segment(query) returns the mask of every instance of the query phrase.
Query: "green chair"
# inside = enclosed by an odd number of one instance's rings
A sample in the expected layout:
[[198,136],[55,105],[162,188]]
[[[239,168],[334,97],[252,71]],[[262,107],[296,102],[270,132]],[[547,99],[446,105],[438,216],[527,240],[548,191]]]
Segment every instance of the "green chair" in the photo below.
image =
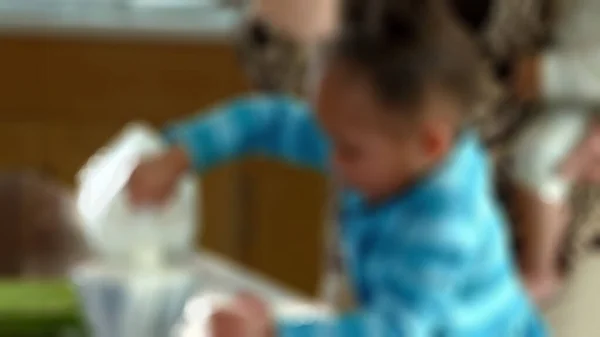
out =
[[69,281],[35,281],[13,280],[0,280],[0,337],[78,337],[89,336],[80,306],[78,296]]

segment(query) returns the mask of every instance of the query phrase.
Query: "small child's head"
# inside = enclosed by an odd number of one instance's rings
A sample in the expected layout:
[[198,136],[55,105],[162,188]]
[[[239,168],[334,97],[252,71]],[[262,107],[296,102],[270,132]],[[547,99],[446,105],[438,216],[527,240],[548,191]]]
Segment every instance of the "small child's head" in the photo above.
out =
[[403,187],[438,164],[451,149],[475,101],[480,98],[479,85],[482,70],[476,47],[455,21],[446,12],[439,0],[373,0],[356,2],[361,4],[350,8],[340,35],[332,49],[325,67],[316,102],[319,118],[325,130],[331,138],[334,149],[333,166],[346,183],[372,198],[384,197]]

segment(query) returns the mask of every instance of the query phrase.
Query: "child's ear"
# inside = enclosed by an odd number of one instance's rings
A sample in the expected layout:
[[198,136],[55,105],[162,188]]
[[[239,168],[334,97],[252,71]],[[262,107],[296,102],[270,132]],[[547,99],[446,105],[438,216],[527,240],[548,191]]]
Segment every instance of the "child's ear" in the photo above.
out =
[[433,120],[426,121],[424,125],[423,140],[422,145],[427,156],[435,160],[444,156],[452,147],[453,142],[455,138],[455,130],[452,123],[446,123],[445,121],[432,119]]

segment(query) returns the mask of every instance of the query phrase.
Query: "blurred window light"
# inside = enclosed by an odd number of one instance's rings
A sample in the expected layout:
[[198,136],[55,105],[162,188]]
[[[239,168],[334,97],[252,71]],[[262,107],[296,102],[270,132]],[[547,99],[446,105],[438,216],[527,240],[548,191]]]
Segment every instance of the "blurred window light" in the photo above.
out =
[[158,9],[162,8],[166,9],[173,8],[203,8],[240,7],[246,4],[249,0],[0,0],[0,10],[50,10],[89,7],[93,8],[102,7],[117,7],[137,9],[143,9],[147,8]]
[[77,33],[122,34],[136,33],[165,35],[163,34],[197,34],[210,37],[231,36],[239,24],[242,15],[249,0],[0,0],[0,30],[17,31],[34,31]]

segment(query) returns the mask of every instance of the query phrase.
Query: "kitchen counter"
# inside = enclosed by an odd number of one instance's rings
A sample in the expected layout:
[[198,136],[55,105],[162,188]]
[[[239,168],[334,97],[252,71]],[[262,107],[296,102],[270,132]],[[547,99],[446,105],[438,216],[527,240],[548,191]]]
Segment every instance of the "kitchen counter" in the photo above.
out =
[[133,271],[128,269],[110,267],[89,262],[74,268],[72,275],[88,320],[95,335],[105,337],[140,336],[166,336],[171,330],[178,336],[201,335],[211,311],[222,302],[242,291],[251,293],[266,301],[275,315],[280,319],[301,322],[305,321],[324,320],[332,317],[333,312],[323,304],[312,301],[231,262],[203,250],[192,264],[160,269],[160,272],[150,273],[146,270]]
[[128,6],[105,2],[77,0],[67,2],[59,0],[34,1],[0,0],[0,34],[53,34],[91,37],[173,39],[197,39],[201,41],[215,41],[230,42],[242,18],[242,9],[214,4],[192,6],[186,5],[166,7],[134,5]]
[[[174,275],[192,274],[198,282],[194,284],[194,288],[201,293],[206,291],[233,294],[248,292],[256,295],[266,300],[276,306],[286,306],[293,305],[299,307],[311,308],[315,310],[325,310],[324,306],[317,304],[318,302],[275,281],[218,254],[202,249],[191,263],[184,266],[175,266],[161,270],[161,276],[167,278]],[[94,261],[87,261],[73,268],[72,274],[75,280],[88,280],[94,277],[101,277],[107,279],[119,279],[126,280],[129,276],[142,275],[147,278],[150,274],[138,271],[134,271],[120,267],[105,266]]]
[[295,314],[301,314],[313,316],[320,314],[326,315],[329,314],[327,307],[309,298],[257,273],[252,271],[216,254],[204,251],[199,254],[196,263],[197,268],[200,275],[210,276],[207,284],[219,285],[219,289],[232,293],[236,293],[242,291],[253,293],[269,301],[274,307],[276,312],[283,316],[291,316]]

